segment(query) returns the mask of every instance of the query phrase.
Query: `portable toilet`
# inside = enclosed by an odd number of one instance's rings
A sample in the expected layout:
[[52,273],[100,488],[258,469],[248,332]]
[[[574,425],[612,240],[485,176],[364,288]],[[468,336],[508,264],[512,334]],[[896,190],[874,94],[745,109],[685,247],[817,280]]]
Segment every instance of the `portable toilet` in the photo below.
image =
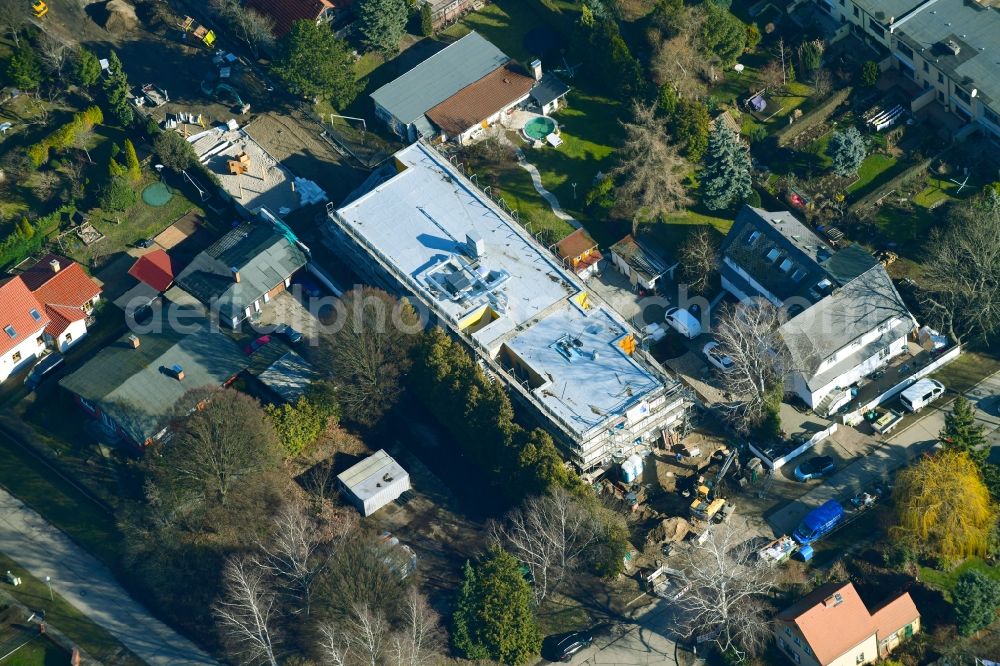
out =
[[622,480],[626,483],[631,483],[637,479],[641,474],[643,470],[643,462],[641,456],[633,452],[621,465]]

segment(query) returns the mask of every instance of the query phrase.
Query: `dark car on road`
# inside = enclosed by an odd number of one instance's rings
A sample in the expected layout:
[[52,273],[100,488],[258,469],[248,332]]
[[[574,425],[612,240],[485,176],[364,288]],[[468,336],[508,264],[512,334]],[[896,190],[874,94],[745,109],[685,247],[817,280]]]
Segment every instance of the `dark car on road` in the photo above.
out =
[[52,372],[64,362],[64,357],[58,353],[51,353],[45,357],[34,365],[26,377],[24,383],[28,389],[34,390],[48,374]]
[[823,477],[833,472],[835,468],[835,464],[832,458],[828,456],[816,456],[804,462],[795,468],[794,472],[795,478],[799,481],[806,481]]
[[551,661],[562,662],[569,662],[575,654],[591,646],[594,640],[593,631],[583,631],[564,634],[548,637],[543,643],[542,656]]
[[298,344],[303,338],[303,334],[287,324],[282,323],[275,328],[274,333],[290,344]]

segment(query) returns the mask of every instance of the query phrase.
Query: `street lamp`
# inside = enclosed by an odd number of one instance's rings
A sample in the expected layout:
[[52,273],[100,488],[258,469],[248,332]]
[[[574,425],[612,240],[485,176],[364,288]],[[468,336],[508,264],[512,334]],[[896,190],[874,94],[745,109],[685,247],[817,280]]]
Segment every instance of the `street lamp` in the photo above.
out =
[[45,576],[45,581],[48,587],[48,589],[50,596],[50,601],[54,601],[54,598],[51,586],[51,579],[49,576]]
[[576,191],[577,184],[576,182],[572,182],[571,184],[573,189],[574,196],[574,200],[575,202],[577,198]]

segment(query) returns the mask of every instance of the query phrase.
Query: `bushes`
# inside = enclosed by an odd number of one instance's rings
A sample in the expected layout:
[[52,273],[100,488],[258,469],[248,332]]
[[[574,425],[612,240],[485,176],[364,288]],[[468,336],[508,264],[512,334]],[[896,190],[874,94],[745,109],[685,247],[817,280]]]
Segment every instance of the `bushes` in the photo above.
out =
[[112,177],[102,192],[101,199],[101,206],[104,210],[120,212],[130,209],[136,202],[136,193],[133,185],[127,177],[121,175],[117,175]]
[[27,152],[29,159],[36,168],[48,161],[50,150],[64,150],[74,146],[81,132],[86,131],[103,122],[104,118],[103,113],[99,107],[91,106],[81,112],[75,114],[72,120],[54,131],[41,141],[28,147]]
[[[0,268],[15,264],[41,248],[48,236],[58,228],[63,216],[71,215],[76,209],[72,206],[67,205],[60,208],[50,214],[40,218],[32,225],[25,217],[17,224],[16,231],[0,242]],[[32,228],[29,233],[25,224]]]
[[295,404],[268,405],[265,410],[272,420],[280,442],[284,448],[287,458],[299,455],[321,435],[331,420],[335,421],[339,416],[339,408],[335,402],[328,400],[329,394],[325,392],[320,393],[310,392],[309,397],[301,396]]

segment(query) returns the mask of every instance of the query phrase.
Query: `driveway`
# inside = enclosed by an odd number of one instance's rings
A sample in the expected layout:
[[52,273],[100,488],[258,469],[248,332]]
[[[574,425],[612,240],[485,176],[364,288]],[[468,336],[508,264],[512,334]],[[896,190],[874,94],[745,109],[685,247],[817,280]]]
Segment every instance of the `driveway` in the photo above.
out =
[[4,553],[40,580],[51,577],[51,589],[110,633],[138,657],[152,666],[183,664],[218,664],[215,660],[188,640],[154,617],[122,589],[106,567],[76,544],[63,533],[46,522],[41,516],[5,491],[0,488],[0,545]]
[[[676,645],[667,635],[670,624],[670,601],[658,599],[639,616],[635,624],[625,625],[597,635],[591,648],[575,654],[570,663],[576,666],[614,665],[619,666],[644,665],[655,665],[676,666]],[[538,664],[551,663],[543,660]]]
[[[880,481],[888,480],[894,471],[934,446],[951,407],[950,401],[932,404],[921,411],[921,417],[904,429],[893,434],[880,446],[834,475],[827,481],[767,517],[768,522],[776,536],[790,533],[810,510],[830,499],[845,501],[859,492]],[[986,427],[988,440],[996,447],[1000,447],[1000,418],[997,414],[997,396],[1000,396],[1000,371],[985,379],[965,395],[977,405],[977,421]]]

